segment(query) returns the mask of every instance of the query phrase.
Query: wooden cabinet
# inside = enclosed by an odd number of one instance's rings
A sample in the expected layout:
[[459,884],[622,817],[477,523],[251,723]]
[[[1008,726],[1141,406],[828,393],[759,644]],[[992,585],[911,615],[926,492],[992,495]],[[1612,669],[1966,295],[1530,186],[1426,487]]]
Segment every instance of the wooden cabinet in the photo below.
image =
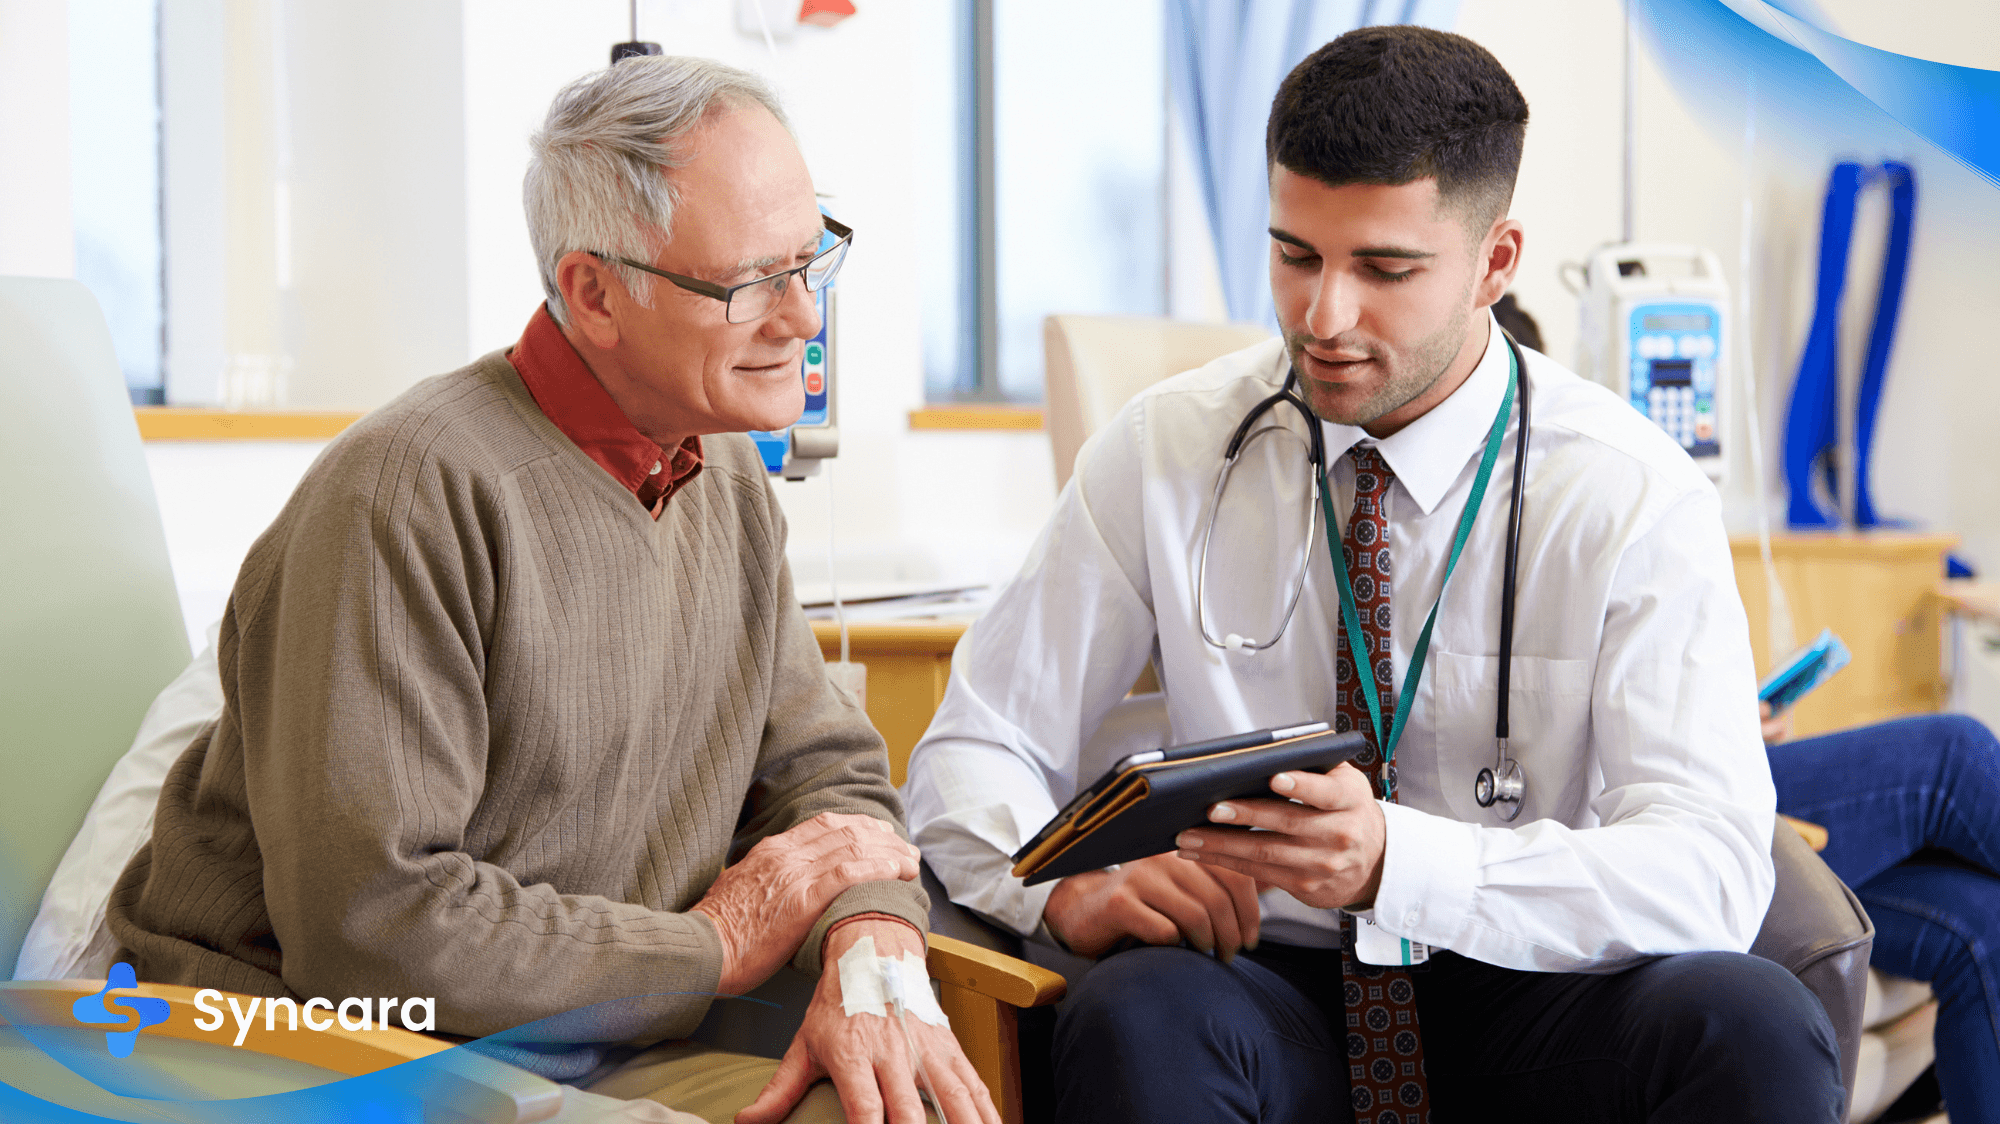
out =
[[[1800,737],[1942,708],[1949,693],[1942,658],[1942,601],[1935,595],[1944,575],[1944,555],[1958,543],[1955,536],[1893,532],[1773,535],[1772,553],[1779,580],[1789,602],[1799,643],[1803,643],[1830,627],[1852,651],[1853,663],[1795,707],[1792,734]],[[1749,620],[1752,646],[1760,676],[1786,653],[1769,651],[1766,580],[1755,536],[1739,536],[1730,540],[1736,578]]]
[[[867,666],[865,706],[870,719],[887,743],[893,784],[902,785],[909,756],[925,731],[943,696],[949,676],[952,651],[970,623],[967,619],[928,619],[904,621],[857,623],[849,625],[850,660]],[[839,628],[833,621],[812,621],[812,626],[827,660],[838,660],[840,652]]]

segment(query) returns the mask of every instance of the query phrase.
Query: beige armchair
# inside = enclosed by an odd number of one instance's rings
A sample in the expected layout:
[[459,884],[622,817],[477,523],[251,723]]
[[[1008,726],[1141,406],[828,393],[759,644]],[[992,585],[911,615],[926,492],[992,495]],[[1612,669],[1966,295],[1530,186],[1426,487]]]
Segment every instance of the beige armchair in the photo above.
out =
[[[1934,1033],[1939,1005],[1927,983],[1894,977],[1870,967],[1866,973],[1860,1011],[1852,1016],[1861,1033],[1852,1044],[1852,1055],[1844,1059],[1852,1074],[1847,1117],[1850,1124],[1868,1124],[1880,1116],[1935,1061]],[[1828,830],[1818,825],[1781,816],[1781,830],[1788,823],[1814,853],[1824,849],[1829,841]]]
[[1255,325],[1199,323],[1138,317],[1054,315],[1044,322],[1046,416],[1058,489],[1067,484],[1082,443],[1135,394],[1173,374],[1197,368],[1218,357],[1272,337],[1273,331]]

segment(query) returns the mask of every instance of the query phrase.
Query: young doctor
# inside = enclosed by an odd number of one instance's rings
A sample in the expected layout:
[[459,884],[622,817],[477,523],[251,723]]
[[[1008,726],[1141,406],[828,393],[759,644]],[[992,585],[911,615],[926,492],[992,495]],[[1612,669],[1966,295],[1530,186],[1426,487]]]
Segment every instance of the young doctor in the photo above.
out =
[[[1152,387],[1091,440],[1025,568],[959,646],[946,699],[912,760],[907,793],[914,837],[956,901],[1101,961],[1072,992],[1055,1035],[1060,1120],[1358,1120],[1384,1124],[1437,1120],[1838,1121],[1842,1095],[1832,1030],[1815,999],[1779,966],[1747,955],[1772,893],[1773,787],[1759,740],[1750,649],[1714,490],[1678,447],[1630,407],[1536,353],[1513,351],[1488,314],[1521,263],[1523,226],[1507,216],[1527,122],[1526,101],[1493,56],[1465,38],[1414,27],[1373,27],[1346,34],[1310,56],[1283,82],[1269,117],[1270,277],[1283,336]],[[1323,718],[1370,737],[1362,767],[1273,777],[1273,797],[1214,806],[1211,821],[1262,832],[1192,829],[1173,853],[1028,889],[1009,873],[1009,856],[1104,766],[1079,750],[1150,659],[1157,663],[1177,741]],[[1305,410],[1282,402],[1260,413],[1220,492],[1225,449],[1252,409],[1289,383],[1319,420],[1334,526],[1318,523]],[[1518,804],[1475,799],[1475,776],[1512,762],[1526,781]],[[1511,568],[1519,610],[1505,638],[1503,581]],[[1508,682],[1508,741],[1495,746],[1501,683]],[[1518,564],[1508,566],[1510,507],[1519,503]],[[1524,477],[1514,471],[1521,425],[1529,430]]]

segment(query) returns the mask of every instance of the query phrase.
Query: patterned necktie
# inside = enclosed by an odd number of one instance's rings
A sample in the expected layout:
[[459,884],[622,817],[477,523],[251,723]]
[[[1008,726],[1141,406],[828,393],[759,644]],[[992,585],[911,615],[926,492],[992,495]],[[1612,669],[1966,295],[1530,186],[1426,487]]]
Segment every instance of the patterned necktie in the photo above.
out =
[[[1351,1096],[1356,1124],[1428,1124],[1430,1118],[1423,1049],[1409,971],[1358,963],[1353,954],[1355,919],[1342,913],[1343,940],[1342,967]],[[1391,567],[1385,502],[1395,477],[1373,445],[1356,445],[1347,452],[1355,468],[1355,502],[1343,535],[1342,548],[1363,635],[1360,647],[1370,655],[1369,675],[1378,694],[1384,731],[1392,727],[1396,702],[1391,643]],[[1383,761],[1374,740],[1362,681],[1357,676],[1343,622],[1338,638],[1336,731],[1362,730],[1371,745],[1355,762],[1379,792]]]

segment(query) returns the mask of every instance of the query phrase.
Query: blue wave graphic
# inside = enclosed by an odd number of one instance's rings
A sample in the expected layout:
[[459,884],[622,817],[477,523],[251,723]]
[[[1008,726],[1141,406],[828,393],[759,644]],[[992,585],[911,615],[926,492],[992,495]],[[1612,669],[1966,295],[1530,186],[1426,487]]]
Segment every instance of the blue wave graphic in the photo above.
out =
[[1895,151],[1907,143],[1905,130],[1925,139],[1992,185],[2000,187],[2000,72],[1953,65],[1906,56],[1855,42],[1830,29],[1829,21],[1802,0],[1640,0],[1636,9],[1640,29],[1679,93],[1723,129],[1740,129],[1745,105],[1753,102],[1774,127],[1760,134],[1863,152]]
[[53,1025],[35,1020],[6,988],[0,988],[0,1014],[21,1039],[104,1092],[132,1103],[117,1115],[100,1115],[51,1102],[0,1081],[0,1120],[25,1124],[85,1124],[197,1119],[214,1124],[265,1124],[276,1119],[292,1124],[423,1124],[425,1104],[450,1104],[464,1098],[467,1066],[489,1068],[496,1061],[532,1068],[533,1056],[590,1041],[591,1028],[627,1024],[632,1015],[623,1008],[661,997],[693,995],[779,1006],[753,997],[677,992],[633,996],[568,1011],[373,1073],[277,1094],[233,1099],[213,1099],[166,1071],[142,1051],[129,1058],[113,1058],[106,1049],[103,1032],[84,1025]]

